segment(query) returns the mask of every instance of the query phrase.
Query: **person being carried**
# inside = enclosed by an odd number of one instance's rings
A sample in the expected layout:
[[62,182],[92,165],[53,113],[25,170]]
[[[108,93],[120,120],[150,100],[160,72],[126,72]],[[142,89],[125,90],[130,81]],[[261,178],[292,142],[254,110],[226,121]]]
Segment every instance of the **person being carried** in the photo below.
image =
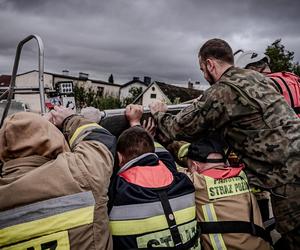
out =
[[0,249],[62,249],[81,250],[95,249],[99,250],[108,249],[113,249],[108,220],[107,207],[109,179],[112,174],[116,141],[115,137],[96,123],[92,123],[77,115],[70,109],[55,106],[53,111],[44,117],[34,113],[24,112],[17,113],[7,117],[0,131],[0,158],[4,163],[2,177],[0,181]]
[[158,249],[200,249],[199,238],[199,233],[197,227],[195,203],[195,196],[193,184],[185,174],[177,172],[174,160],[168,151],[158,144],[155,144],[150,134],[140,126],[140,122],[143,112],[142,106],[136,105],[130,105],[126,107],[126,115],[131,127],[123,132],[120,136],[117,143],[117,153],[119,165],[119,169],[116,176],[112,182],[110,188],[110,203],[109,210],[110,228],[113,238],[114,249]]

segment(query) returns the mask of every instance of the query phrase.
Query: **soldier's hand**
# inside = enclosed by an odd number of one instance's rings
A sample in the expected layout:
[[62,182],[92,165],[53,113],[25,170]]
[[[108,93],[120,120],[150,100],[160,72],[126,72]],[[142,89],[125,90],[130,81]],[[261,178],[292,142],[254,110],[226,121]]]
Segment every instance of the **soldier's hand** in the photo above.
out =
[[166,104],[161,101],[157,100],[153,102],[149,105],[149,107],[152,115],[153,115],[157,112],[166,112],[167,110],[168,109]]
[[131,127],[133,126],[140,125],[140,120],[143,114],[143,107],[140,105],[131,104],[127,106],[125,112],[126,117]]
[[54,106],[54,110],[51,111],[51,112],[53,119],[53,124],[60,128],[61,127],[64,120],[68,117],[76,113],[72,110],[72,109],[61,106]]
[[153,118],[151,117],[149,117],[148,120],[144,120],[143,123],[143,125],[142,125],[145,130],[154,138],[154,137],[156,133],[156,126]]

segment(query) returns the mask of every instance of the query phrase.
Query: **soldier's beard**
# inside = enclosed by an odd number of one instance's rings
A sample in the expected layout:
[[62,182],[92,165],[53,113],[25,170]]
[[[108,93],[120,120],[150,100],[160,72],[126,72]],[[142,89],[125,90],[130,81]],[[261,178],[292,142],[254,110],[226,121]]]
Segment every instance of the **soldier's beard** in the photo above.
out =
[[206,66],[205,64],[207,77],[206,80],[210,83],[208,84],[212,85],[216,82],[215,81],[212,75],[207,68],[207,64]]

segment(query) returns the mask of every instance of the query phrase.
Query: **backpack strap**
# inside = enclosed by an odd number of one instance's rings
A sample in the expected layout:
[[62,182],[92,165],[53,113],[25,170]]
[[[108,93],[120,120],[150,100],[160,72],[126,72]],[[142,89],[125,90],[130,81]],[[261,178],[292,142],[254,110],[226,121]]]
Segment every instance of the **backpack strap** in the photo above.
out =
[[203,234],[216,234],[221,233],[219,234],[232,233],[244,233],[259,237],[271,243],[272,243],[271,237],[270,236],[268,232],[263,228],[253,223],[244,221],[218,221],[216,222],[199,222],[200,227],[202,235]]
[[279,91],[281,95],[283,95],[283,91],[282,88],[278,82],[272,77],[269,78],[273,81],[273,82]]
[[179,246],[183,244],[182,240],[181,239],[179,231],[176,223],[175,216],[173,212],[167,195],[166,191],[163,191],[159,192],[159,197],[164,211],[165,217],[167,221],[172,238],[175,246]]
[[282,81],[286,88],[287,89],[291,104],[291,107],[294,108],[295,106],[293,96],[289,87],[287,83],[282,77],[278,76],[278,78]]

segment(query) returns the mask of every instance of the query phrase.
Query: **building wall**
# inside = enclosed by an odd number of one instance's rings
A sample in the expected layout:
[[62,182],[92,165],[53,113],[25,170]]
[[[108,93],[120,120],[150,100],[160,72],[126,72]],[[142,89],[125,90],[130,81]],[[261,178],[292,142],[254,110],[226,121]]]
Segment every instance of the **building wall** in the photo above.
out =
[[[38,78],[38,72],[34,71],[27,74],[16,76],[16,87],[19,88],[37,88],[39,87]],[[18,101],[25,103],[32,112],[40,112],[41,108],[40,101],[40,95],[38,94],[15,94],[15,100]],[[44,76],[44,87],[47,88],[53,89],[52,80],[52,75],[50,74],[45,73]],[[45,97],[46,99],[46,94]]]
[[138,87],[136,88],[142,87],[142,91],[143,91],[148,87],[146,86],[145,85],[138,82],[134,83],[128,85],[124,87],[121,87],[120,90],[120,98],[121,102],[124,98],[131,96],[131,93],[130,95],[129,90],[133,87]]
[[[115,98],[119,98],[120,90],[120,86],[116,85],[116,86],[104,84],[93,82],[90,80],[83,80],[60,76],[54,76],[48,73],[44,73],[44,87],[53,90],[56,83],[62,81],[69,81],[73,82],[73,85],[77,85],[83,86],[86,88],[92,88],[95,92],[99,88],[103,88],[103,96],[114,96]],[[38,79],[38,72],[36,71],[23,74],[16,77],[16,87],[21,88],[39,88]],[[32,112],[40,112],[40,98],[39,94],[15,94],[15,100],[25,103]],[[46,95],[44,99],[47,99]]]
[[[39,87],[38,78],[38,72],[36,71],[34,71],[29,73],[16,76],[16,87],[31,88],[37,88]],[[44,87],[47,88],[53,89],[52,75],[50,74],[44,73]]]
[[97,88],[100,87],[104,88],[104,96],[112,96],[116,98],[119,98],[120,96],[120,86],[116,85],[109,85],[98,83],[96,83],[92,82],[92,86],[96,92],[97,90]]
[[154,83],[146,90],[142,97],[142,105],[147,107],[150,104],[155,100],[159,100],[168,103],[169,101],[169,100],[166,96],[160,89],[157,85],[157,84]]
[[91,88],[93,91],[97,92],[98,88],[103,88],[103,95],[106,96],[112,96],[116,98],[120,98],[119,97],[120,86],[116,85],[111,85],[94,82],[90,80],[72,79],[60,77],[55,77],[55,78],[54,82],[56,83],[62,81],[72,81],[74,86],[76,85],[78,86],[82,86],[87,89]]

